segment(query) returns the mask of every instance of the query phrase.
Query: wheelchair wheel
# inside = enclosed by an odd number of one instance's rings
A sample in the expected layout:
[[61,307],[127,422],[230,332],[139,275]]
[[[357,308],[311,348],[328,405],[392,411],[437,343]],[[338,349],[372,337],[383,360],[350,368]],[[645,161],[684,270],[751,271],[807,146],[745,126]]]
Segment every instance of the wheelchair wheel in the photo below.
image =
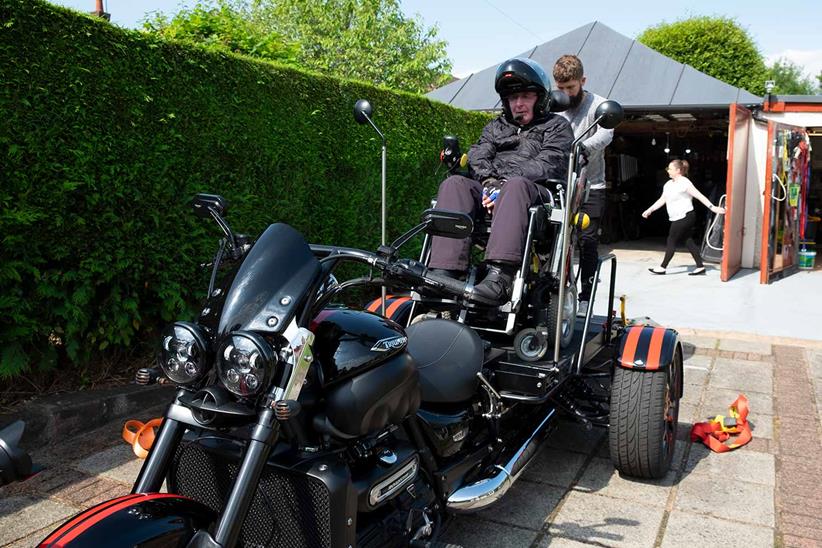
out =
[[514,349],[517,356],[522,360],[526,362],[534,362],[543,358],[546,354],[549,347],[548,337],[540,337],[536,328],[527,328],[518,332],[514,340]]
[[[577,292],[576,283],[568,284],[564,298],[562,320],[560,342],[560,348],[566,348],[573,338],[576,320],[577,304]],[[553,294],[548,309],[548,322],[549,344],[553,346],[557,326],[558,300]]]

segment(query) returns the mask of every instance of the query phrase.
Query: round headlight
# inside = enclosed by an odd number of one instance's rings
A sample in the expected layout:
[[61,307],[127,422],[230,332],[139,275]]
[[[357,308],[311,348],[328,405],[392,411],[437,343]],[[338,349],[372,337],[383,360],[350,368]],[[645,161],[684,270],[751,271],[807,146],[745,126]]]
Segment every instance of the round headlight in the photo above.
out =
[[198,326],[188,322],[177,322],[165,328],[162,335],[161,366],[167,377],[177,384],[189,384],[202,378],[208,370],[208,366],[206,346],[206,340]]
[[222,382],[228,390],[240,396],[251,396],[257,393],[267,385],[275,363],[274,354],[269,344],[261,337],[253,333],[245,332],[233,332],[222,343],[217,354],[217,363],[218,373]]

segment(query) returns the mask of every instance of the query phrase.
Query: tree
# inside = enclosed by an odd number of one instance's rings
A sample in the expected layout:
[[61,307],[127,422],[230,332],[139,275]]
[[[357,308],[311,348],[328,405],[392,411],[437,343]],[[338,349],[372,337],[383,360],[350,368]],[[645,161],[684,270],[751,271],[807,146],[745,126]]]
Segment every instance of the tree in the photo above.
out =
[[819,92],[822,93],[822,69],[818,75],[817,74],[818,88]]
[[[418,18],[408,18],[401,12],[399,0],[233,0],[219,0],[219,10],[229,10],[232,22],[238,17],[245,23],[241,30],[253,29],[257,36],[279,36],[288,44],[297,44],[296,63],[300,66],[320,72],[412,92],[426,92],[448,82],[451,64],[446,55],[446,42],[437,38],[437,27],[426,28]],[[192,27],[198,31],[185,34],[188,39],[204,41],[211,35],[200,14],[215,11],[199,4],[200,9],[184,11],[174,17],[185,21],[185,28]]]
[[733,19],[725,17],[714,17],[700,16],[650,27],[641,33],[637,39],[641,43],[677,61],[690,65],[694,68],[729,84],[743,88],[756,95],[763,95],[768,72],[763,58],[750,35]]
[[226,0],[217,0],[217,4],[209,2],[198,2],[193,8],[180,11],[170,19],[162,13],[157,13],[143,22],[144,30],[158,34],[166,38],[203,44],[219,49],[226,49],[230,51],[286,64],[295,64],[299,49],[298,45],[287,40],[276,32],[261,27],[246,18],[238,5],[233,4]]
[[768,70],[768,79],[773,80],[775,84],[773,93],[783,95],[811,95],[815,93],[815,86],[811,78],[804,76],[802,67],[784,58],[781,58],[776,60]]

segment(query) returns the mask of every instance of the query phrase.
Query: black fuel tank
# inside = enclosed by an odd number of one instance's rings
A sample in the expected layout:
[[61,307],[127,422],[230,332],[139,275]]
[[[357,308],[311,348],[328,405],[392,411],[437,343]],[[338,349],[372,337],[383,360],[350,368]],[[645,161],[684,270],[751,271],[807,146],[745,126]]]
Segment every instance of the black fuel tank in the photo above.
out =
[[311,328],[315,335],[315,342],[313,348],[315,358],[321,367],[322,377],[321,381],[324,386],[334,385],[355,375],[361,374],[405,350],[407,339],[402,328],[394,322],[372,313],[342,308],[329,308],[324,310],[312,321]]

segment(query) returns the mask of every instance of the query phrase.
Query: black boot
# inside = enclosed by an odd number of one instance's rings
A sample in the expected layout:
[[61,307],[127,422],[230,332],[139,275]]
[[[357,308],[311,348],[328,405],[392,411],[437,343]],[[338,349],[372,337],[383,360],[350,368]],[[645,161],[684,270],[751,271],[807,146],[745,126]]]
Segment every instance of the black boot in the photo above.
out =
[[473,289],[471,299],[480,303],[492,305],[502,305],[510,299],[513,279],[516,271],[516,265],[509,263],[496,262],[489,265],[488,273],[481,283],[477,284]]

